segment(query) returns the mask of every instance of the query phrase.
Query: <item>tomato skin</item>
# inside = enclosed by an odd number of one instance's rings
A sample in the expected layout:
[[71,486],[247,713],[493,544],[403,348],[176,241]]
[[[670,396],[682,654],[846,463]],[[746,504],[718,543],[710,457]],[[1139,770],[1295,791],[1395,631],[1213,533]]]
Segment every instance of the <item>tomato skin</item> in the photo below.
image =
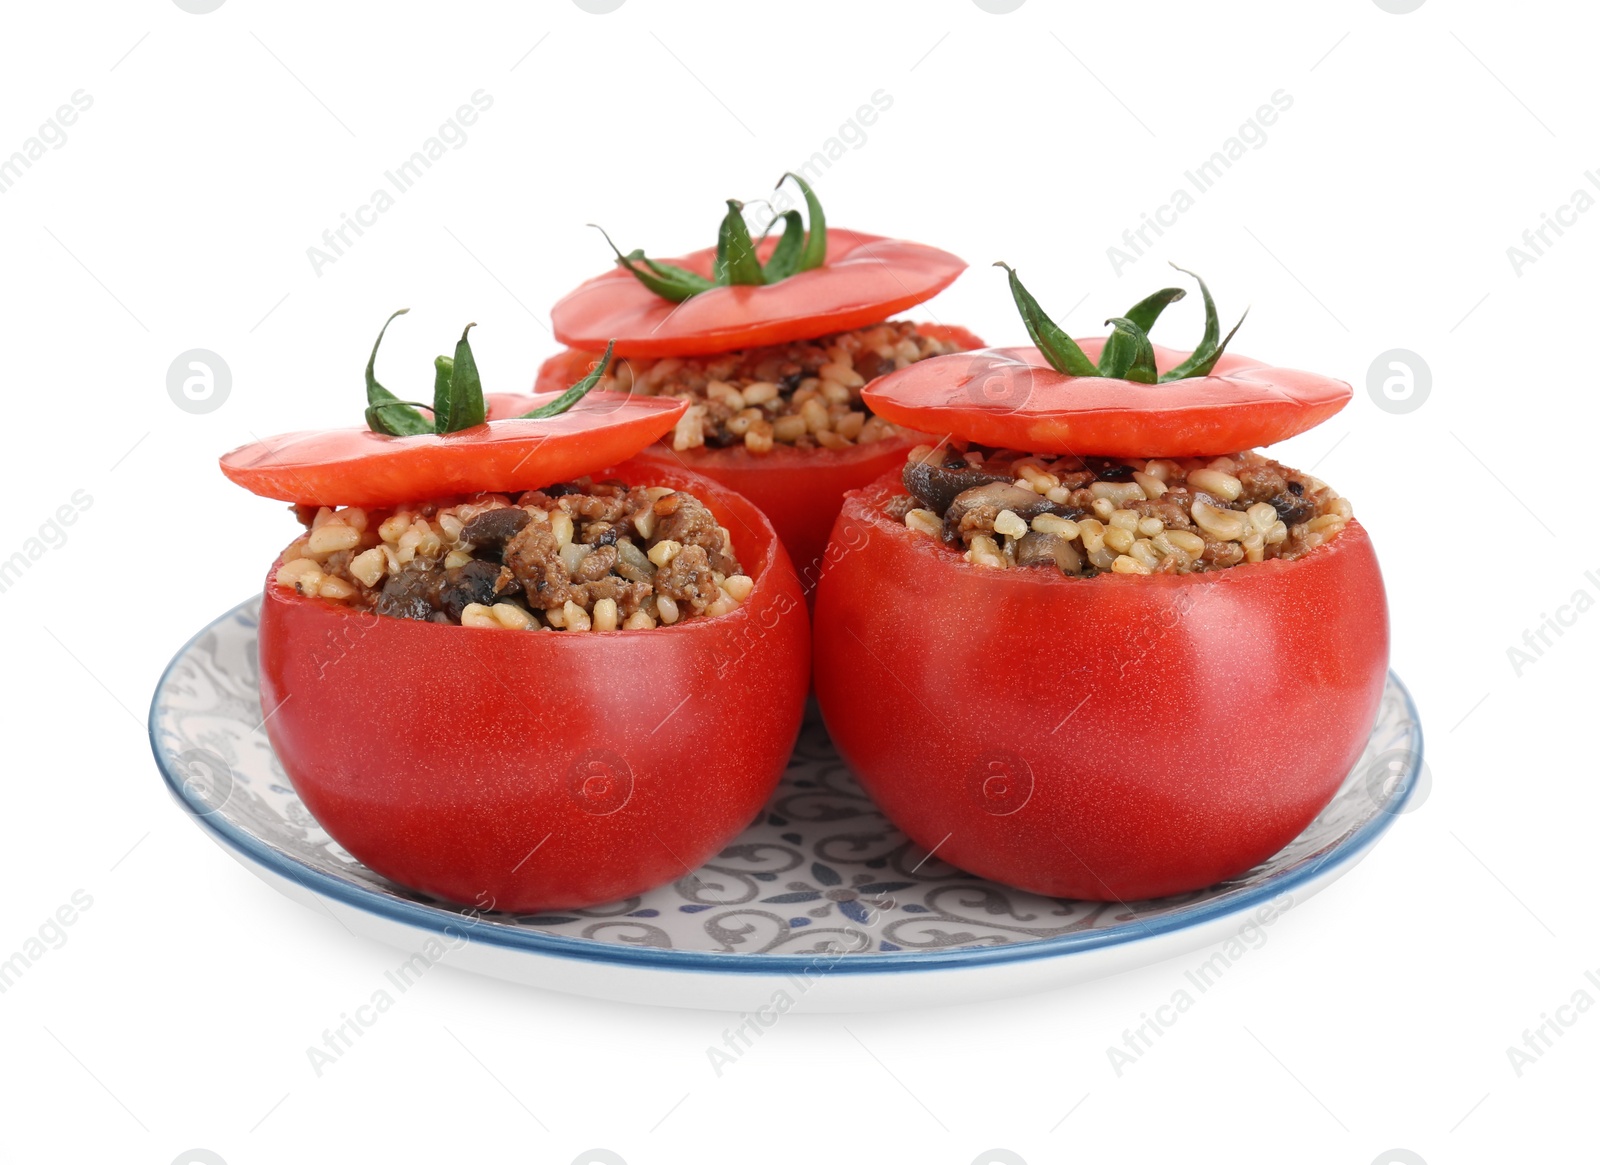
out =
[[1366,745],[1385,682],[1389,644],[1385,593],[1370,539],[1358,522],[1301,559],[1242,565],[1208,574],[1070,579],[1050,570],[982,568],[881,514],[882,501],[904,491],[888,476],[845,500],[815,604],[814,682],[827,727],[842,755],[876,802],[919,846],[970,872],[1044,895],[1093,900],[1133,900],[1198,889],[1242,872],[1287,845],[1330,800]]
[[[924,434],[902,429],[897,435],[874,443],[837,450],[822,449],[802,450],[778,444],[768,454],[756,455],[739,446],[717,449],[702,447],[679,452],[672,449],[670,435],[641,452],[640,457],[705,475],[741,493],[761,509],[776,529],[809,594],[813,590],[841,502],[848,491],[865,487],[890,469],[898,469],[914,446],[935,440]],[[583,377],[600,358],[600,353],[568,348],[547,359],[539,369],[534,393],[551,392]],[[920,323],[915,326],[924,335],[959,345],[964,350],[982,347],[983,341],[967,329],[953,325]],[[527,411],[533,398],[508,394],[491,394],[486,398],[491,419]]]
[[[940,434],[950,432],[985,445],[1029,451],[1129,458],[1212,456],[1277,443],[1317,425],[1343,408],[1352,395],[1348,383],[1313,373],[1269,366],[1245,356],[1226,352],[1209,375],[1147,386],[1115,378],[1071,377],[1051,369],[1036,347],[1012,347],[941,357],[886,374],[864,390],[863,400],[875,413],[896,424]],[[1189,354],[1155,345],[1156,368],[1163,373],[1181,363]],[[1089,337],[1078,342],[1089,358],[1097,360],[1105,339]]]
[[776,786],[798,731],[809,677],[809,631],[798,581],[772,530],[750,503],[702,478],[633,461],[603,473],[633,483],[692,489],[735,534],[735,548],[756,586],[738,612],[675,627],[603,633],[498,631],[363,615],[280,588],[268,578],[260,623],[261,695],[270,742],[307,809],[340,844],[382,876],[431,895],[480,908],[519,912],[586,907],[640,893],[696,868],[748,824]]
[[[613,339],[617,356],[701,355],[810,338],[879,322],[939,293],[966,268],[958,257],[930,246],[830,227],[827,260],[823,266],[768,285],[716,287],[675,305],[649,291],[631,274],[617,267],[580,285],[551,308],[551,322],[556,339],[574,348],[600,350]],[[709,277],[716,248],[707,248],[667,262]],[[778,240],[771,236],[757,245],[757,255],[765,262]]]
[[601,466],[622,462],[671,429],[687,406],[681,401],[610,392],[591,392],[565,413],[539,420],[514,419],[554,398],[549,394],[500,398],[518,402],[519,408],[490,415],[493,422],[442,435],[395,437],[355,428],[287,433],[234,450],[220,458],[221,469],[229,479],[260,496],[310,505],[393,505],[439,497],[486,492],[519,492],[582,476]]

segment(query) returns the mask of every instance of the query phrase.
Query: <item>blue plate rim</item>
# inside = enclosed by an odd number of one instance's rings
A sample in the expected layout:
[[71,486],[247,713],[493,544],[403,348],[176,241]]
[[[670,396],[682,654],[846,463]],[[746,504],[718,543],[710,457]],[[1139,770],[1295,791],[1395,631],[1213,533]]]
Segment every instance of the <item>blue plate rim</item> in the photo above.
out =
[[315,893],[376,916],[446,936],[543,956],[605,964],[702,973],[778,976],[815,973],[823,963],[830,974],[880,974],[988,966],[1064,956],[1144,941],[1245,913],[1363,856],[1404,810],[1416,788],[1424,756],[1424,740],[1419,713],[1408,689],[1391,668],[1386,679],[1400,694],[1413,727],[1414,747],[1402,785],[1383,808],[1323,854],[1285,869],[1261,882],[1157,917],[1094,930],[991,947],[850,954],[770,954],[698,951],[607,943],[509,926],[487,917],[474,918],[445,908],[383,895],[329,875],[273,847],[190,800],[168,764],[159,740],[158,712],[173,671],[200,639],[224,622],[237,618],[257,597],[252,596],[208,622],[185,643],[165,666],[153,692],[146,725],[153,756],[169,792],[188,815],[220,842],[256,864]]

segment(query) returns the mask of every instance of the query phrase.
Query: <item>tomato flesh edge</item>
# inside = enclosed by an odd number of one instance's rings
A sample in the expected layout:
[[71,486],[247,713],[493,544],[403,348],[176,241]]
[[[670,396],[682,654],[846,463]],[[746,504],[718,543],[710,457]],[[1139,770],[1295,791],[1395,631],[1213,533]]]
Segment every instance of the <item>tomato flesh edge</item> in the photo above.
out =
[[799,728],[809,676],[809,629],[798,580],[772,528],[750,503],[703,477],[634,461],[602,472],[637,485],[660,484],[693,491],[733,533],[735,550],[755,587],[736,613],[648,631],[589,632],[503,631],[434,624],[363,614],[266,583],[260,630],[261,696],[270,743],[309,811],[339,844],[381,875],[427,894],[483,909],[526,912],[593,906],[643,892],[698,867],[745,827],[769,797],[785,767]]
[[1109,901],[1156,897],[1198,889],[1243,872],[1291,842],[1332,798],[1366,745],[1386,680],[1389,637],[1383,582],[1370,539],[1358,522],[1300,559],[1249,564],[1197,575],[1069,578],[1049,569],[986,569],[881,514],[881,503],[903,490],[891,475],[845,498],[815,606],[814,684],[825,721],[839,752],[883,811],[919,845],[974,874],[1049,896]]

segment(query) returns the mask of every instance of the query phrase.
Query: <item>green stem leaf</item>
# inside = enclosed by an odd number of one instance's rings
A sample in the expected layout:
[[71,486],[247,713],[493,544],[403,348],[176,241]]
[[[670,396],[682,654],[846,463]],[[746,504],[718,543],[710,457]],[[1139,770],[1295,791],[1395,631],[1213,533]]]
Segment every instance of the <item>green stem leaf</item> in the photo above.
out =
[[421,435],[433,434],[432,421],[422,421],[427,427],[420,433],[397,433],[391,432],[383,418],[392,410],[402,410],[409,412],[420,409],[431,412],[431,406],[420,402],[394,400],[373,405],[369,405],[364,414],[369,427],[372,431],[394,436]]
[[785,172],[774,190],[786,180],[793,180],[801,191],[806,203],[808,229],[805,246],[800,258],[798,270],[805,271],[821,267],[826,262],[827,246],[826,218],[819,200],[808,183],[799,175],[793,172]]
[[379,383],[375,375],[375,362],[377,353],[389,325],[397,316],[408,313],[409,309],[399,309],[387,319],[374,343],[365,372],[368,406],[365,415],[368,426],[372,431],[391,436],[411,436],[434,432],[433,423],[409,404],[401,401]]
[[681,302],[716,285],[712,281],[686,269],[648,259],[640,248],[624,255],[603,229],[595,224],[588,224],[601,232],[616,255],[616,263],[635,276],[641,284],[653,293],[672,302]]
[[[1130,333],[1115,329],[1103,345],[1098,365],[1100,375],[1108,377],[1124,377],[1138,355],[1138,347]],[[1154,323],[1166,306],[1185,295],[1182,288],[1166,288],[1145,298],[1128,311],[1125,319],[1147,337]]]
[[1103,356],[1100,375],[1124,379],[1138,383],[1149,384],[1158,383],[1153,348],[1146,332],[1129,318],[1115,317],[1105,322],[1115,329],[1112,337],[1108,338],[1106,350],[1111,348],[1111,341],[1120,338],[1122,342],[1120,346],[1128,352],[1128,358],[1112,370],[1106,370]]
[[453,387],[452,402],[456,415],[452,431],[480,425],[486,422],[486,409],[481,381],[467,335],[475,324],[469,323],[464,329],[455,351],[452,380]]
[[716,255],[713,266],[714,283],[721,286],[744,285],[763,285],[766,281],[765,274],[759,261],[742,214],[743,204],[737,200],[728,199],[726,213],[719,228]]
[[775,283],[797,272],[805,240],[805,231],[799,210],[788,210],[781,216],[785,222],[784,232],[764,268],[766,282]]
[[1128,310],[1125,317],[1148,335],[1165,308],[1187,296],[1183,288],[1169,287],[1161,290],[1145,298]]
[[1218,341],[1220,333],[1219,323],[1214,301],[1204,280],[1197,274],[1171,264],[1175,269],[1196,279],[1201,289],[1205,311],[1205,328],[1201,346],[1214,346]]
[[1225,337],[1207,353],[1203,353],[1198,350],[1186,361],[1160,378],[1163,383],[1188,377],[1203,377],[1210,374],[1228,345],[1248,315],[1248,309]]
[[469,323],[464,330],[452,357],[436,357],[435,400],[435,432],[440,434],[453,432],[483,424],[487,417],[480,378],[467,335],[475,324]]
[[1202,340],[1193,351],[1188,359],[1169,371],[1160,378],[1163,383],[1194,376],[1207,374],[1221,352],[1218,343],[1220,332],[1218,318],[1214,301],[1204,280],[1196,274],[1173,264],[1174,269],[1195,278],[1201,289],[1205,313],[1205,322]]
[[1011,293],[1030,337],[1053,368],[1068,376],[1098,376],[1099,372],[1096,366],[1069,335],[1064,332],[1044,311],[1022,284],[1014,269],[1002,261],[994,264],[1007,270]]
[[557,415],[568,410],[591,391],[602,379],[612,359],[615,340],[609,342],[601,360],[587,375],[564,392],[561,396],[541,407],[521,415],[521,419],[541,419]]
[[439,433],[448,432],[451,409],[453,358],[441,355],[435,358],[434,411],[434,432]]

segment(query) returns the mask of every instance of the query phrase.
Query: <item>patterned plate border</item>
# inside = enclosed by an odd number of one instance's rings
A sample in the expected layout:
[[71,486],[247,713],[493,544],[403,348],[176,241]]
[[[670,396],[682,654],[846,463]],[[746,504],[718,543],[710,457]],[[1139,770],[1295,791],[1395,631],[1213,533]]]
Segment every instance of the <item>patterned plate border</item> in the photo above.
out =
[[[957,946],[943,949],[827,954],[816,950],[788,954],[680,949],[593,939],[538,930],[491,915],[474,916],[446,905],[402,897],[403,889],[381,890],[327,872],[275,846],[213,809],[203,783],[180,776],[161,721],[176,674],[206,637],[231,620],[252,626],[260,597],[253,597],[224,613],[196,633],[170,661],[153,693],[148,724],[153,756],[174,799],[216,840],[254,863],[317,894],[380,917],[447,936],[550,957],[663,970],[778,976],[815,970],[819,957],[828,959],[831,974],[877,974],[974,967],[1058,957],[1132,943],[1241,914],[1321,877],[1363,855],[1407,806],[1423,772],[1423,743],[1419,718],[1408,690],[1392,671],[1383,702],[1397,701],[1402,709],[1400,739],[1391,741],[1382,755],[1403,757],[1403,764],[1381,790],[1367,789],[1372,809],[1360,822],[1319,850],[1266,875],[1253,871],[1192,901],[1140,917],[1142,903],[1124,904],[1115,913],[1128,921],[1001,945]],[[971,878],[962,885],[983,894],[985,886],[1006,894],[1008,889]],[[1348,794],[1363,767],[1360,763],[1339,791]],[[626,918],[608,912],[591,915],[626,922]]]

